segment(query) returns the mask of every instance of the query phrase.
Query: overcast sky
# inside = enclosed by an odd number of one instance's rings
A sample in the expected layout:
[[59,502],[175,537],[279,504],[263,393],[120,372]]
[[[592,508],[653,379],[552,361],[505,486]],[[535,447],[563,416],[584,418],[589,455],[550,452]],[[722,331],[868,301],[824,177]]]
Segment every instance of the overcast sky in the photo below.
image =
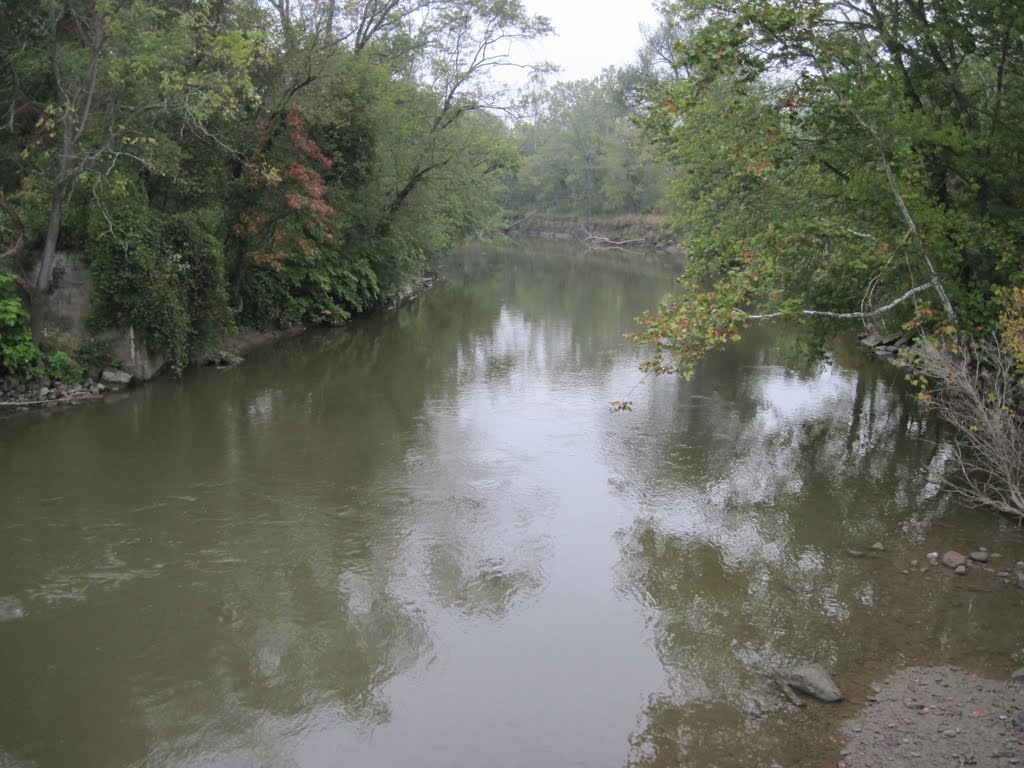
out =
[[631,62],[642,41],[639,24],[655,25],[657,17],[650,0],[525,0],[524,4],[531,13],[544,15],[550,18],[558,36],[532,43],[528,55],[540,60],[547,59],[561,66],[563,70],[555,79],[570,80],[596,77],[603,68],[611,65],[620,66]]

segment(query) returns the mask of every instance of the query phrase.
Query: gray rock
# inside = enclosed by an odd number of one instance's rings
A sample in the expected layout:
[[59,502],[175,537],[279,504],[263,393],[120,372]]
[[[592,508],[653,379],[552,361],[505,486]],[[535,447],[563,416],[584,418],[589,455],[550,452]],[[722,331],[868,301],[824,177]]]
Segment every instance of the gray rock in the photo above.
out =
[[1013,716],[1012,721],[1013,725],[1019,729],[1024,730],[1024,711],[1019,711]]
[[965,575],[967,572],[967,567],[964,565],[960,565],[955,568],[954,572],[958,575]]
[[43,386],[39,388],[38,396],[40,400],[47,399],[50,393],[50,388],[47,386]]
[[871,547],[872,550],[882,552],[886,551],[885,545],[881,542],[875,542]]
[[1024,666],[1014,671],[1011,675],[1011,680],[1018,682],[1024,681]]
[[831,678],[820,664],[808,664],[792,669],[787,677],[786,682],[793,688],[825,702],[836,702],[842,700],[843,695]]
[[989,553],[984,550],[981,550],[970,553],[969,558],[973,561],[980,563],[987,563],[989,559]]
[[767,712],[762,702],[757,697],[753,697],[744,704],[742,710],[747,716],[760,718],[766,716]]
[[133,376],[126,371],[111,368],[107,368],[103,370],[100,378],[101,382],[109,386],[119,387],[120,386],[126,386],[131,383]]
[[244,359],[240,356],[229,351],[219,351],[216,356],[218,366],[225,367],[231,367],[239,365],[244,362]]
[[968,559],[967,557],[953,550],[950,550],[945,553],[942,558],[943,565],[954,569],[960,566],[966,566]]
[[937,565],[939,561],[939,556],[937,552],[931,552],[927,554],[927,559],[931,565]]

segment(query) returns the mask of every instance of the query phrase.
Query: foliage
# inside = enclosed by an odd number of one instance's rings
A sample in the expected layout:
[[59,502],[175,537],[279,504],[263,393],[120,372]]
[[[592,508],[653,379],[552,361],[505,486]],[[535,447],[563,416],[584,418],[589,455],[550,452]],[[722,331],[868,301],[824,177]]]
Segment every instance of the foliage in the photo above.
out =
[[114,216],[115,225],[111,225],[105,215],[96,211],[91,218],[89,238],[85,252],[93,282],[92,325],[100,327],[132,327],[141,340],[167,355],[173,370],[180,374],[186,364],[189,354],[217,336],[228,325],[221,246],[187,214],[171,216],[152,211],[142,198],[137,183],[125,179],[123,191],[105,204],[105,210]]
[[56,350],[43,359],[43,373],[53,380],[73,384],[79,382],[84,375],[84,366],[78,363],[62,350]]
[[15,291],[15,281],[12,275],[0,273],[0,372],[16,376],[30,376],[41,353],[32,342],[28,315],[23,306],[22,301]]
[[42,0],[0,5],[0,62],[12,76],[0,79],[0,115],[7,130],[0,132],[0,253],[40,254],[40,277],[31,288],[33,336],[42,338],[42,303],[58,246],[86,252],[96,287],[93,325],[131,325],[145,342],[166,353],[179,371],[188,356],[235,322],[257,326],[340,323],[392,293],[431,256],[462,238],[501,227],[502,175],[517,162],[507,126],[487,110],[502,108],[509,96],[491,75],[510,62],[511,47],[551,32],[546,18],[529,14],[521,2],[387,0],[262,2],[258,0]]
[[632,87],[629,70],[608,69],[599,78],[559,83],[526,97],[521,108],[524,115],[515,126],[523,162],[510,181],[509,205],[519,214],[535,209],[581,214],[649,213],[655,210],[666,194],[666,167],[657,161],[652,148],[634,124],[631,106],[628,102],[628,89]]
[[1015,359],[1015,374],[1024,378],[1024,289],[1017,287],[1013,287],[1000,294],[1002,310],[1000,316],[1000,329],[1002,343],[1008,353]]
[[993,328],[997,315],[996,290],[1020,276],[1024,204],[1019,183],[1024,135],[1024,46],[1018,33],[1024,10],[991,0],[962,0],[953,14],[940,0],[913,3],[891,0],[866,5],[798,0],[689,0],[664,5],[667,22],[686,33],[675,46],[675,68],[647,94],[645,128],[677,170],[672,192],[677,227],[692,258],[680,294],[644,318],[637,340],[654,345],[650,369],[690,371],[695,361],[753,320],[784,317],[883,324],[894,330],[909,320],[924,328],[951,323],[972,331]]

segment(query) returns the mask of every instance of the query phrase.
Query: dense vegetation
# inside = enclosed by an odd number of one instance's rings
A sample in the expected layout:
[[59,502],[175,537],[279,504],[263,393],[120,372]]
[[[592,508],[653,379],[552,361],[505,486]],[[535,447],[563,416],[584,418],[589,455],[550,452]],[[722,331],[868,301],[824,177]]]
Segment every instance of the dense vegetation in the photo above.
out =
[[579,216],[662,213],[667,193],[668,167],[659,160],[651,143],[646,140],[636,122],[636,105],[633,100],[642,81],[639,67],[619,69],[607,69],[600,78],[558,83],[530,94],[524,98],[515,132],[522,160],[509,182],[508,205],[514,214],[524,216],[534,211],[554,212]]
[[505,98],[491,74],[509,61],[510,46],[549,32],[545,18],[529,16],[518,0],[271,0],[41,0],[29,3],[6,0],[0,6],[0,250],[6,257],[0,267],[18,276],[22,294],[31,297],[32,338],[27,340],[11,279],[0,282],[0,367],[13,373],[38,371],[31,343],[47,345],[38,304],[50,288],[52,264],[59,248],[83,252],[95,284],[92,321],[97,328],[131,325],[148,345],[167,354],[178,371],[192,354],[232,326],[269,327],[299,322],[337,324],[395,290],[428,257],[468,234],[499,226],[503,172],[516,161],[515,146],[504,123],[487,110]]

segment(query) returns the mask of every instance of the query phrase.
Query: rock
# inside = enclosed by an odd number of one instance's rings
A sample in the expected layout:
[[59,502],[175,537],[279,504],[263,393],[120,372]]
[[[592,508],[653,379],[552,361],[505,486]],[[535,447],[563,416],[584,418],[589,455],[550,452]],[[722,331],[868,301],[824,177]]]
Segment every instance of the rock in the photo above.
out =
[[836,702],[842,700],[842,694],[831,678],[820,664],[809,664],[792,669],[786,680],[788,685],[813,697],[825,702]]
[[129,372],[111,368],[107,368],[103,370],[100,378],[101,382],[109,386],[117,387],[126,386],[131,383],[133,377]]
[[1011,675],[1011,680],[1018,682],[1024,682],[1024,666],[1014,671]]
[[38,397],[41,401],[47,399],[50,393],[50,388],[47,386],[41,386],[38,393]]
[[987,563],[989,559],[989,553],[984,550],[978,550],[970,553],[969,558],[973,561],[979,563]]
[[847,549],[846,552],[849,556],[857,558],[861,558],[866,556],[866,553],[864,551],[852,549]]
[[241,356],[225,350],[217,353],[215,357],[216,363],[219,367],[231,367],[239,365],[245,361]]
[[966,566],[968,559],[967,557],[953,550],[950,550],[945,553],[942,558],[943,565],[954,569],[960,566]]
[[763,704],[758,698],[753,697],[743,705],[742,711],[748,716],[760,718],[766,716],[767,713]]
[[1024,711],[1019,711],[1013,716],[1012,721],[1013,725],[1019,729],[1024,730]]
[[960,565],[955,568],[954,572],[958,575],[965,575],[967,572],[967,567],[964,565]]
[[882,552],[886,551],[885,545],[881,542],[875,542],[871,547],[872,550]]
[[914,559],[910,561],[910,566],[913,568],[917,568],[920,562],[916,559]]
[[939,556],[937,552],[931,552],[926,555],[927,559],[931,565],[937,565],[939,561]]

